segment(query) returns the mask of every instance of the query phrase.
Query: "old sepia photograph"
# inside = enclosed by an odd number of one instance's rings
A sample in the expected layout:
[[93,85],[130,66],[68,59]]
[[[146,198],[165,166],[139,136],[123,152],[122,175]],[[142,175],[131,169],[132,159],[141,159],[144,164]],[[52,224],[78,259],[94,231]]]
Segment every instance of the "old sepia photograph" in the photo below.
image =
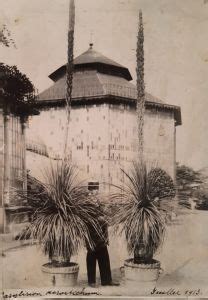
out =
[[208,294],[208,94],[208,41],[207,37],[208,21],[208,0],[0,0],[0,286],[2,299],[105,298],[118,297],[148,299],[205,298]]

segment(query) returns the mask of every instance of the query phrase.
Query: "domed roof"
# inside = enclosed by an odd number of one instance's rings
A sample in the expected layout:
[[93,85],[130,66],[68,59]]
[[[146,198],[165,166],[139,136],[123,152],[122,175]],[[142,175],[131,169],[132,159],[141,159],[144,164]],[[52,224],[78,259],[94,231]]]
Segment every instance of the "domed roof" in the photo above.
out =
[[[80,55],[74,59],[74,70],[84,70],[88,69],[92,70],[96,70],[100,72],[105,74],[109,74],[117,76],[124,78],[129,81],[132,80],[131,74],[130,73],[128,69],[120,64],[108,58],[102,54],[98,52],[93,49],[93,44],[90,44],[90,48],[85,52]],[[59,79],[63,76],[66,71],[66,64],[55,70],[55,71],[49,75],[49,78],[56,82]]]

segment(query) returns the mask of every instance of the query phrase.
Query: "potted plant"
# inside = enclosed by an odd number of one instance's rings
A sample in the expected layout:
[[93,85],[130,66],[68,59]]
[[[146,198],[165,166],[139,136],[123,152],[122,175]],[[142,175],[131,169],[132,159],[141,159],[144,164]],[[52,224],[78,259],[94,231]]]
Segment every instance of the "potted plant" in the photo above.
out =
[[130,174],[127,173],[123,170],[125,182],[122,186],[116,186],[120,189],[110,197],[117,205],[117,209],[113,211],[112,220],[112,225],[115,225],[116,231],[124,232],[127,243],[127,248],[129,252],[133,254],[133,258],[127,259],[124,264],[125,276],[125,280],[146,282],[158,280],[160,269],[160,262],[154,259],[153,257],[157,250],[162,245],[165,231],[165,218],[166,212],[165,208],[161,208],[160,202],[161,202],[163,198],[172,197],[175,195],[175,191],[172,179],[170,177],[167,173],[159,168],[154,168],[147,172],[147,169],[144,163],[135,163]]
[[42,271],[49,274],[54,285],[61,286],[72,286],[76,285],[79,268],[78,264],[71,261],[71,257],[77,254],[80,247],[86,243],[93,248],[93,244],[88,228],[93,227],[98,234],[102,234],[97,222],[97,218],[99,207],[94,203],[89,195],[87,188],[78,182],[77,175],[78,175],[73,166],[65,161],[62,161],[48,169],[46,173],[46,183],[39,182],[34,178],[34,183],[35,189],[30,189],[25,197],[27,197],[28,203],[33,209],[31,221],[26,233],[24,230],[24,235],[28,237],[28,232],[31,239],[36,241],[41,245],[44,252],[49,258],[49,262],[42,266]]

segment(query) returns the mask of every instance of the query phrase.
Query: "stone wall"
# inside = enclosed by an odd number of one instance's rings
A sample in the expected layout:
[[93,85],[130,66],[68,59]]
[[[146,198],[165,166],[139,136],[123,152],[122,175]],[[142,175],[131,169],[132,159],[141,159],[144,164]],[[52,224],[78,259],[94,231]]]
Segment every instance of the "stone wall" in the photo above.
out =
[[176,151],[175,136],[176,132],[175,131],[175,123],[174,116],[173,112],[165,112],[151,109],[151,110],[146,111],[145,128],[145,139],[144,144],[146,159],[148,161],[150,161],[150,165],[155,165],[164,169],[175,181],[175,167],[176,159],[175,155]]
[[[123,174],[120,169],[128,170],[131,166],[133,161],[137,159],[137,117],[135,109],[129,106],[119,105],[102,104],[102,105],[85,106],[72,108],[70,122],[68,141],[68,153],[74,163],[79,167],[82,180],[86,180],[86,182],[97,181],[103,185],[99,188],[104,192],[108,193],[110,188],[108,183],[121,184],[123,180]],[[174,177],[175,153],[175,132],[174,117],[172,112],[165,112],[151,109],[146,111],[145,116],[145,140],[144,144],[145,152],[145,156],[149,166],[157,166],[162,168],[168,172],[173,179]],[[42,139],[47,146],[48,154],[53,158],[61,158],[63,154],[65,131],[66,112],[64,108],[43,110],[39,116],[35,116],[30,119],[29,126],[27,133],[28,139],[32,139],[34,131]],[[32,159],[27,159],[27,168],[31,170],[33,176],[37,176],[34,171],[36,163],[43,166],[40,155],[36,154]],[[44,165],[46,165],[46,160],[44,157]]]

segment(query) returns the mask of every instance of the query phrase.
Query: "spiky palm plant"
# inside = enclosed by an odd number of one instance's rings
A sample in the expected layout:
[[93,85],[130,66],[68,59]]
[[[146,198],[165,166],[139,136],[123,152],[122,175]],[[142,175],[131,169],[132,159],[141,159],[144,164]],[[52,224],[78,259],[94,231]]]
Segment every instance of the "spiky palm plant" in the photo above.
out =
[[132,172],[129,174],[122,170],[126,179],[124,185],[116,187],[120,190],[111,196],[112,200],[120,203],[114,211],[112,218],[112,223],[115,227],[117,231],[124,232],[127,242],[128,251],[134,254],[134,262],[137,263],[145,262],[150,263],[156,250],[159,248],[163,241],[165,230],[165,214],[159,210],[157,203],[158,198],[161,196],[172,196],[172,189],[170,189],[170,193],[168,195],[166,184],[164,187],[165,193],[158,193],[157,185],[161,186],[161,180],[163,177],[158,170],[160,169],[153,169],[148,172],[145,164],[134,163],[133,166]]
[[77,173],[74,167],[65,161],[62,161],[55,166],[51,166],[46,172],[46,176],[47,183],[38,182],[35,179],[35,186],[38,185],[38,189],[31,189],[25,197],[33,208],[33,213],[31,223],[26,234],[29,233],[31,238],[36,240],[42,245],[44,253],[47,254],[52,262],[70,263],[70,256],[77,254],[80,247],[86,243],[92,248],[94,247],[93,242],[90,236],[89,228],[94,228],[98,235],[102,235],[101,230],[97,221],[97,217],[100,213],[98,206],[93,202],[89,195],[87,188],[78,182]]

